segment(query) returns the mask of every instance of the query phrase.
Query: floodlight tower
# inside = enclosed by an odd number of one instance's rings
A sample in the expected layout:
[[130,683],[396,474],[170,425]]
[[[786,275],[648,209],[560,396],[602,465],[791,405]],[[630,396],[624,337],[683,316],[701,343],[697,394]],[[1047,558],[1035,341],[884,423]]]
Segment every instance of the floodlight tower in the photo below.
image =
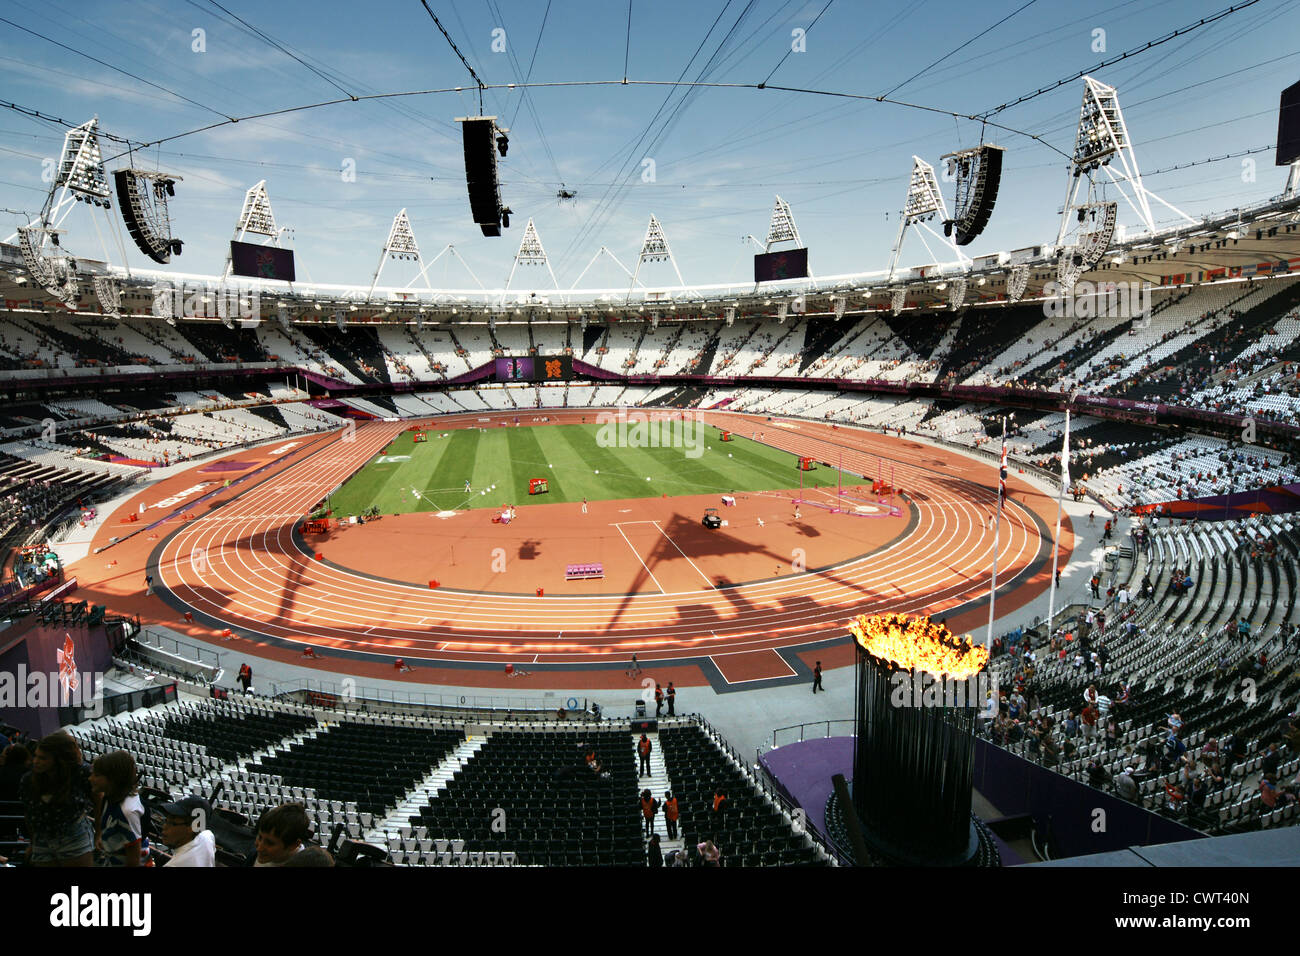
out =
[[[1107,185],[1112,185],[1136,215],[1149,235],[1157,230],[1150,200],[1154,199],[1189,223],[1196,221],[1145,187],[1115,89],[1085,75],[1085,86],[1076,135],[1076,143],[1068,171],[1067,193],[1056,245],[1061,257],[1058,271],[1062,286],[1071,287],[1081,274],[1099,261],[1110,245],[1116,229],[1118,202],[1105,200],[1104,192]],[[1099,183],[1094,174],[1100,169],[1107,179]],[[1074,241],[1066,241],[1072,233]]]
[[677,277],[679,286],[684,286],[685,284],[672,252],[665,234],[657,218],[652,214],[650,218],[635,270],[632,275],[629,290],[629,297],[634,286],[636,285],[641,267],[647,262],[669,261]]
[[[912,226],[917,226],[953,253],[957,260],[968,268],[971,261],[951,239],[938,233],[927,224],[937,216],[943,221],[948,221],[950,217],[938,186],[933,167],[915,155],[905,206],[902,212],[899,232],[892,251],[889,276],[892,281],[907,231]],[[917,233],[934,262],[938,261],[925,236]]]
[[508,290],[518,265],[544,265],[551,277],[554,288],[559,289],[558,283],[552,270],[532,218],[530,218],[504,288]]
[[99,144],[97,116],[89,121],[66,132],[60,160],[39,217],[19,229],[5,241],[17,240],[24,265],[36,284],[72,309],[80,300],[76,260],[61,247],[62,225],[79,201],[106,211],[111,209],[111,192]]
[[420,270],[416,278],[424,277],[428,290],[432,288],[426,272],[427,268],[422,261],[406,209],[402,209],[395,217],[366,297],[367,302],[373,293],[386,262],[390,259],[415,261]]
[[803,246],[790,206],[777,194],[771,219],[764,252],[771,252],[773,245],[779,242],[788,241],[793,242],[796,247]]
[[[248,190],[233,236],[234,241],[244,241],[247,235],[259,235],[270,239],[270,244],[276,247],[280,246],[279,238],[289,229],[277,226],[266,188],[266,181],[262,180]],[[228,254],[223,272],[223,280],[232,274],[233,266],[232,258]]]
[[86,123],[67,131],[60,161],[52,187],[43,207],[40,221],[43,226],[57,230],[78,201],[107,210],[111,208],[111,194],[98,139],[97,116]]

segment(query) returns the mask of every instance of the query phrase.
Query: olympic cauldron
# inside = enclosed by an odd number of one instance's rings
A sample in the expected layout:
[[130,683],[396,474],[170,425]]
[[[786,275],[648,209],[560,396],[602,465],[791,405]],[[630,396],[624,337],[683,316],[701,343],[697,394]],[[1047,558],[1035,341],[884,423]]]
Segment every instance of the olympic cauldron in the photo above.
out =
[[869,849],[887,860],[904,865],[949,866],[970,864],[981,847],[971,813],[974,723],[985,701],[987,649],[953,636],[946,627],[923,618],[892,614],[857,618],[848,625],[856,640],[856,725],[852,801]]

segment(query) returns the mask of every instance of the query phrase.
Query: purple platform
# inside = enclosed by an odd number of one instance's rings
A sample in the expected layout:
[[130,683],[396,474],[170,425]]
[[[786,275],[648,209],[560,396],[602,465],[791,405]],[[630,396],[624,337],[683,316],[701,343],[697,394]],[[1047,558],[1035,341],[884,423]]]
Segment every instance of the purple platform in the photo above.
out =
[[[843,774],[848,781],[852,781],[855,738],[846,736],[815,739],[786,745],[769,751],[760,757],[760,764],[767,772],[777,789],[796,806],[804,810],[808,826],[822,835],[826,835],[825,818],[826,803],[834,790],[830,779],[836,774]],[[1025,861],[996,834],[991,834],[1001,856],[1003,866],[1019,865]]]
[[794,804],[804,809],[809,827],[825,835],[825,806],[833,790],[831,779],[835,774],[842,774],[851,781],[853,774],[854,737],[830,737],[786,745],[769,751],[760,757],[760,763],[767,771],[779,790]]

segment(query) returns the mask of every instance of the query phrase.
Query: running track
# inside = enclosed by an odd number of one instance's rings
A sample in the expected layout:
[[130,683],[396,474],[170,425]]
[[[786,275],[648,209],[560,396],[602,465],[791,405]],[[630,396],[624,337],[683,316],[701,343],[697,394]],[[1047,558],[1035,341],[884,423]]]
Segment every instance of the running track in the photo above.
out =
[[[975,630],[974,603],[986,607],[993,538],[980,527],[995,504],[993,466],[908,441],[802,422],[790,430],[756,417],[704,412],[706,420],[741,431],[762,430],[767,444],[832,462],[843,456],[844,469],[872,475],[882,454],[895,466],[897,483],[911,499],[913,514],[907,534],[883,549],[819,572],[683,593],[538,597],[425,588],[386,581],[315,559],[294,540],[294,529],[304,514],[388,444],[411,423],[364,423],[347,442],[342,435],[203,517],[185,523],[157,546],[149,564],[166,602],[212,627],[277,644],[434,663],[440,666],[575,665],[626,660],[635,652],[643,662],[733,657],[763,660],[768,678],[796,674],[790,657],[771,652],[845,640],[845,622],[856,613],[965,611],[964,630]],[[1034,576],[1039,583],[1046,577],[1043,518],[1013,499],[1004,511],[999,548],[999,600]],[[438,428],[477,425],[485,416],[512,421],[516,415],[484,413],[439,418]],[[553,420],[575,421],[580,413],[544,410]],[[364,569],[365,555],[349,554],[345,563]]]

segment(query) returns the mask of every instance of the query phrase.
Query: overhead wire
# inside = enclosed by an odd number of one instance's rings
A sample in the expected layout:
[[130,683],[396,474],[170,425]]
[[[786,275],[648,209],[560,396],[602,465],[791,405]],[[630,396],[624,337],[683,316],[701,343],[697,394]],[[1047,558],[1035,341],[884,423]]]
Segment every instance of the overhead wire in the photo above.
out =
[[[771,70],[760,85],[760,88],[765,85],[780,68],[794,51],[794,45],[791,43],[791,48],[787,50],[778,63]],[[823,7],[805,30],[805,36],[816,24],[830,7],[834,0],[828,0]]]
[[[595,231],[607,220],[615,202],[630,188],[631,177],[635,172],[634,168],[621,180],[621,185],[614,190],[612,197],[602,210],[593,215],[579,234],[566,250],[565,257],[567,259],[568,249],[574,248],[576,242]],[[698,95],[700,87],[694,86],[687,89],[652,138],[647,148],[647,152],[654,153],[689,103]],[[697,75],[697,80],[707,76],[717,61],[720,55],[754,6],[755,0],[749,1],[728,30],[722,37],[717,46]],[[635,163],[636,155],[635,151],[630,155],[629,163]],[[719,16],[720,18],[731,5],[729,0]],[[647,134],[654,127],[653,118],[647,129]],[[564,259],[560,261],[562,268]]]
[[302,65],[307,69],[345,95],[351,97],[352,93],[340,85],[320,70],[305,61],[282,44],[225,7],[217,0],[205,0],[210,4],[237,21],[263,40],[283,53]]
[[1210,17],[1201,19],[1195,23],[1175,30],[1143,45],[1124,52],[1115,57],[1100,62],[1088,68],[1071,74],[1031,93],[1025,94],[1013,100],[978,114],[981,119],[990,117],[1082,78],[1091,73],[1115,64],[1159,46],[1174,39],[1254,5],[1261,0],[1246,0],[1246,2],[1227,8]]
[[1005,16],[984,30],[960,44],[952,50],[932,62],[886,92],[884,96],[890,96],[899,90],[958,52],[968,46],[1011,19],[1021,12],[1034,4],[1037,0],[1028,0],[1023,5]]
[[235,121],[226,113],[125,70],[97,57],[74,48],[4,17],[0,17],[0,22],[13,27],[107,68],[204,110],[226,118],[230,122]]
[[[662,113],[675,93],[675,89],[671,89],[627,153],[633,160],[653,127],[655,122]],[[727,0],[726,4],[715,18],[704,37],[691,55],[678,77],[679,82],[688,72],[733,1]],[[591,222],[609,200],[613,187],[607,189],[598,201],[596,209],[589,214],[580,234],[585,238]],[[615,178],[621,181],[629,161],[625,158]],[[576,237],[562,254],[561,258],[566,258],[570,251],[578,245]]]

